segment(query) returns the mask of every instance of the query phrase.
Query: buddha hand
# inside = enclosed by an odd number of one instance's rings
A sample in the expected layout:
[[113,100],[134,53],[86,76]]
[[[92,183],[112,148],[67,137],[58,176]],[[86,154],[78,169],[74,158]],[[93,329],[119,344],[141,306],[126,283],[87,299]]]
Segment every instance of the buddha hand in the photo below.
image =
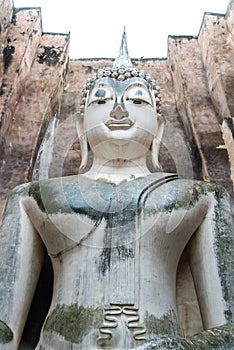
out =
[[1,348],[1,344],[5,344],[8,343],[13,340],[13,333],[12,331],[4,322],[0,321],[0,346]]

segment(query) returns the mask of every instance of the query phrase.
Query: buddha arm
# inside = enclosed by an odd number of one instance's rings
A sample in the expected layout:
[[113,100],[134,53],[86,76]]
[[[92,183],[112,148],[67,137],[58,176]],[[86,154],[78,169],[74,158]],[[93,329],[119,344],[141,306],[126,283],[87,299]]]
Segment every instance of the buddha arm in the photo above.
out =
[[215,185],[212,192],[208,194],[209,205],[207,213],[202,223],[197,231],[193,236],[188,247],[189,260],[201,313],[203,324],[205,330],[226,324],[227,323],[233,321],[234,313],[233,296],[234,292],[233,277],[234,270],[233,265],[234,230],[232,210],[228,195],[225,190]]
[[2,218],[0,229],[0,349],[17,349],[21,338],[24,326],[34,293],[44,259],[44,246],[40,238],[29,219],[23,207],[23,201],[27,193],[27,185],[19,186],[10,193]]
[[190,263],[200,307],[205,331],[195,335],[189,338],[157,337],[143,345],[135,348],[137,350],[176,349],[187,350],[199,349],[203,350],[229,350],[234,347],[233,300],[234,291],[233,278],[234,269],[233,268],[233,232],[234,228],[232,210],[228,195],[220,187],[215,187],[213,192],[208,194],[209,202],[209,208],[206,216],[203,222],[191,240],[188,248],[188,252],[190,256]]

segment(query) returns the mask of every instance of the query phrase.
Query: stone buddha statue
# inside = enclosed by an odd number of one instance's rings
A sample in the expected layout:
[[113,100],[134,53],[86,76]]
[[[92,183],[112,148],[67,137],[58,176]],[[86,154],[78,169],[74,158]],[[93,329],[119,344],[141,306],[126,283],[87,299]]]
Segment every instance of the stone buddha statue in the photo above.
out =
[[[233,271],[232,267],[233,223],[231,206],[225,190],[211,183],[182,179],[178,175],[159,172],[150,173],[146,163],[146,154],[150,151],[153,166],[158,169],[158,152],[164,124],[160,106],[161,101],[159,88],[147,73],[134,69],[128,54],[124,32],[120,53],[112,67],[101,70],[89,79],[82,93],[81,110],[78,125],[82,155],[82,167],[86,167],[88,151],[92,150],[93,160],[90,170],[80,175],[36,181],[18,186],[10,193],[3,216],[0,231],[0,339],[1,349],[13,350],[18,348],[46,251],[50,257],[54,273],[53,295],[49,311],[42,328],[37,350],[136,349],[233,349],[232,327],[233,315]],[[177,286],[177,272],[178,264],[185,249],[188,257],[192,294],[200,312],[201,328],[195,329],[192,336],[187,337],[178,311],[177,292],[182,296],[188,292]],[[193,323],[191,314],[188,322]]]

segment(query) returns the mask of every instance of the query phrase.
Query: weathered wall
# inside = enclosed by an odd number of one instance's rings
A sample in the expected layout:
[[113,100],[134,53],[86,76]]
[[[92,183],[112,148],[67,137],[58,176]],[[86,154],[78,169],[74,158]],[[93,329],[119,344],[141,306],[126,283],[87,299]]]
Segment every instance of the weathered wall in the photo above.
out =
[[61,98],[67,70],[69,35],[48,34],[42,33],[40,8],[26,9],[16,9],[12,12],[11,1],[5,1],[2,8],[7,14],[0,13],[5,18],[4,27],[5,29],[1,36],[3,51],[0,57],[1,76],[0,97],[0,145],[1,149],[0,156],[0,210],[10,189],[21,183],[29,181],[31,170],[38,148],[48,124],[56,109]]

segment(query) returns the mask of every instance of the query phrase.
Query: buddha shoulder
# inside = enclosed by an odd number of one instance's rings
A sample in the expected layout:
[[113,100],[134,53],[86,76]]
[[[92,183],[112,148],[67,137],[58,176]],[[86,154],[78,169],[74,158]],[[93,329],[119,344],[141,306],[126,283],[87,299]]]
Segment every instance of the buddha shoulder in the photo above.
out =
[[151,201],[151,203],[157,203],[161,210],[169,212],[174,209],[184,208],[187,209],[191,208],[198,204],[202,201],[208,203],[214,202],[219,202],[223,200],[229,200],[229,195],[225,188],[223,187],[209,182],[176,178],[169,179],[170,181],[161,182],[161,183],[154,181],[148,187],[147,193],[145,193],[145,198],[144,203],[149,205]]
[[[89,197],[97,195],[99,193],[105,193],[108,197],[108,192],[112,192],[115,185],[101,181],[94,181],[78,175],[79,176],[72,176],[59,178],[55,178],[33,182],[18,186],[11,191],[9,195],[9,199],[24,201],[29,199],[34,201],[39,209],[43,212],[51,213],[64,212],[70,211],[71,209],[75,212],[81,208],[85,208],[89,202]],[[221,186],[207,182],[202,181],[171,178],[169,182],[162,177],[159,181],[158,175],[152,174],[141,179],[132,181],[121,185],[121,191],[127,192],[130,191],[133,193],[135,187],[135,193],[138,198],[135,198],[136,202],[143,199],[145,203],[149,201],[158,202],[159,206],[163,205],[164,210],[169,211],[173,209],[184,207],[188,208],[193,206],[203,198],[210,200],[220,200],[229,196],[226,190]]]

